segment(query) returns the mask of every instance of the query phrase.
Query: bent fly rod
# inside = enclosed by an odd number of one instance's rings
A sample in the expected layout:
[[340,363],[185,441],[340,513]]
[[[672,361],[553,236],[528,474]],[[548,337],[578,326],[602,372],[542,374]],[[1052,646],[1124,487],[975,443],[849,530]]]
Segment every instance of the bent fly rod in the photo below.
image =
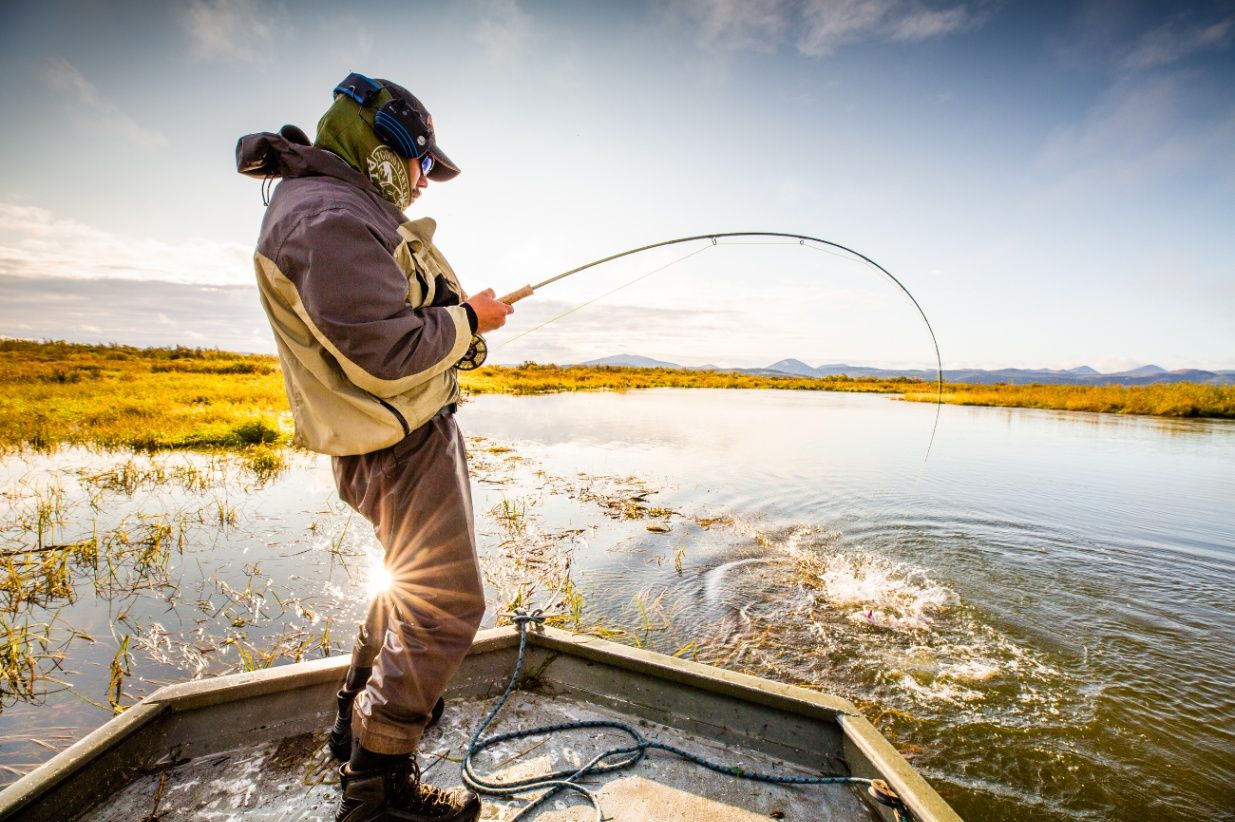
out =
[[[739,237],[761,237],[797,240],[800,245],[822,251],[826,249],[805,245],[809,242],[841,250],[865,262],[879,271],[908,297],[921,317],[930,336],[936,359],[938,403],[942,403],[943,383],[941,357],[936,337],[930,322],[920,304],[903,283],[883,267],[870,258],[852,249],[838,243],[805,235],[783,232],[753,231],[739,231],[696,235],[662,241],[622,251],[587,263],[558,274],[535,284],[526,285],[498,299],[502,302],[511,304],[530,296],[546,286],[575,274],[608,262],[657,248],[710,239],[712,246],[717,245],[720,239]],[[681,259],[639,277],[646,276],[681,261]],[[705,246],[701,251],[711,246]]]

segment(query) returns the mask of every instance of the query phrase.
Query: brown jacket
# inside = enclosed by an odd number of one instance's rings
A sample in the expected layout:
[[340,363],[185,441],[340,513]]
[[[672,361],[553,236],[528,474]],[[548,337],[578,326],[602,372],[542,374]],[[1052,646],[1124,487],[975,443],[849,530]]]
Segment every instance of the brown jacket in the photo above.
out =
[[468,348],[471,332],[456,275],[432,242],[435,224],[429,217],[407,222],[405,215],[383,198],[368,178],[328,151],[292,143],[278,134],[264,133],[244,136],[237,145],[237,170],[254,177],[284,177],[276,187],[264,219],[254,258],[260,297],[273,328],[299,444],[333,456],[366,453],[395,444],[459,396],[455,366]]

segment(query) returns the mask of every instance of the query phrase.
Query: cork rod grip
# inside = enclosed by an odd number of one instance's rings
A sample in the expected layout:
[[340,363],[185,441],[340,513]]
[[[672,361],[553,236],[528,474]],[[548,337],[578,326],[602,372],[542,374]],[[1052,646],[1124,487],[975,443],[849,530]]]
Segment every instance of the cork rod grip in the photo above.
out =
[[530,284],[525,286],[499,298],[499,301],[508,304],[512,304],[526,297],[530,296],[535,292]]

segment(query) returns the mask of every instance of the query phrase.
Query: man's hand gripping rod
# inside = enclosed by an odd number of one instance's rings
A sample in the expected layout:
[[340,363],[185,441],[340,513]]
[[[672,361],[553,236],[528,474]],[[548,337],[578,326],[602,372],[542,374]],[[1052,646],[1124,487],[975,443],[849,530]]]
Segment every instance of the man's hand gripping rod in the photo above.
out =
[[533,294],[535,290],[533,286],[529,285],[525,286],[497,299],[509,305],[513,305],[516,302]]
[[[461,370],[472,370],[481,366],[486,360],[488,351],[487,343],[481,334],[477,333],[472,336],[471,343],[457,366]],[[511,306],[517,301],[533,294],[535,289],[529,284],[496,300]]]

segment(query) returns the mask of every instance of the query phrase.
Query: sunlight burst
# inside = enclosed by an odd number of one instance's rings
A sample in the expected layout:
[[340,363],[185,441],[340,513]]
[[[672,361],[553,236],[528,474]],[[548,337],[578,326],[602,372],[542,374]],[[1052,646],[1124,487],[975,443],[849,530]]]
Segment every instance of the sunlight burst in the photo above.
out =
[[370,571],[366,585],[369,598],[373,599],[386,592],[390,589],[393,583],[393,577],[388,569],[383,566],[381,557],[377,557]]

